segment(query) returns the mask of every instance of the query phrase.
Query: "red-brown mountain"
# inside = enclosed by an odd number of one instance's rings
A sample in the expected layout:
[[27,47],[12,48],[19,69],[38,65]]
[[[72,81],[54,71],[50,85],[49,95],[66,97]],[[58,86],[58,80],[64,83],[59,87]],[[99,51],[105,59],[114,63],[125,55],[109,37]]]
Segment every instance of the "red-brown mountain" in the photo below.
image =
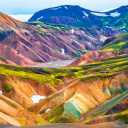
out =
[[[18,21],[0,12],[0,54],[2,62],[11,64],[14,63],[20,65],[33,65],[38,64],[35,62],[46,62],[59,60],[74,59],[79,57],[88,50],[96,50],[102,47],[103,43],[106,39],[106,35],[107,33],[102,30],[98,31],[94,28],[89,29],[81,28],[83,29],[77,28],[75,27],[71,28],[67,26],[61,27],[61,28],[50,25],[47,25],[43,23],[36,22],[36,24],[32,25],[26,24]],[[113,35],[121,33],[118,31],[111,31],[110,33]]]

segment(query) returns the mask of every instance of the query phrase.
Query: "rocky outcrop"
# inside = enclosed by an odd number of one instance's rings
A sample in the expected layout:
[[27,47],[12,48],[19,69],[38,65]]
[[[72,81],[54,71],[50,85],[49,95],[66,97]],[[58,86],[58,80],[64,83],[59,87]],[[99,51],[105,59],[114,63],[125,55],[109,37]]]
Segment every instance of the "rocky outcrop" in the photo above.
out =
[[11,124],[16,126],[20,126],[20,125],[16,119],[13,118],[16,117],[19,113],[19,111],[23,111],[25,109],[18,104],[18,103],[5,96],[1,94],[0,95],[0,123],[7,124]]
[[56,92],[57,92],[57,90],[49,84],[42,85],[42,84],[34,80],[24,79],[13,76],[11,77],[0,76],[0,85],[2,89],[2,93],[6,96],[10,98],[18,103],[25,108],[27,108],[33,105],[33,103],[31,99],[33,95],[34,96],[35,95],[48,96]]
[[16,126],[20,126],[20,125],[17,120],[16,120],[10,116],[7,115],[1,112],[0,113],[0,123],[9,124],[11,124]]
[[[5,58],[6,59],[19,65],[35,65],[41,62],[42,63],[59,60],[64,60],[76,58],[83,54],[83,51],[88,50],[96,50],[102,47],[103,42],[107,39],[107,37],[103,35],[103,30],[101,30],[101,33],[94,28],[90,29],[84,29],[86,28],[81,29],[77,28],[71,29],[61,30],[61,28],[54,30],[51,31],[51,28],[46,28],[42,26],[37,23],[32,26],[29,25],[18,21],[2,13],[0,13],[0,20],[1,18],[0,25],[0,44],[0,56]],[[56,27],[52,26],[54,27],[52,28],[58,28]],[[62,52],[62,48],[63,50],[65,52]]]
[[0,123],[5,124],[11,124],[16,126],[25,125],[34,125],[45,124],[45,123],[49,124],[49,122],[44,120],[40,115],[30,112],[26,109],[34,104],[31,99],[33,95],[47,96],[52,94],[53,93],[57,92],[57,90],[49,84],[43,85],[40,83],[34,80],[20,78],[13,76],[11,77],[3,76],[1,74],[0,79],[0,118]]
[[127,121],[128,117],[128,110],[125,111],[120,113],[109,115],[102,116],[91,120],[84,123],[87,124],[98,124],[108,122],[112,122],[118,120],[123,122],[124,123],[128,123],[128,119]]
[[[81,114],[85,113],[94,108],[101,103],[105,101],[112,96],[115,95],[119,94],[128,89],[127,79],[127,75],[126,73],[122,73],[122,74],[117,75],[112,78],[94,80],[89,82],[80,82],[80,80],[76,80],[71,83],[65,88],[58,92],[54,94],[53,94],[46,98],[41,100],[40,102],[34,105],[29,109],[32,111],[38,113],[45,113],[45,114],[42,115],[45,119],[53,123],[58,122],[64,122],[62,121],[68,122],[72,122],[73,120],[75,121]],[[44,112],[48,109],[53,109],[47,113]],[[120,83],[120,79],[123,79],[123,83]]]
[[79,58],[69,65],[69,67],[78,66],[84,65],[89,63],[98,62],[102,61],[112,56],[116,56],[118,54],[116,52],[112,51],[106,51],[102,52],[98,51],[91,51],[83,55]]
[[49,124],[50,123],[46,121],[41,117],[42,116],[34,113],[32,113],[27,111],[27,110],[20,106],[20,104],[19,104],[13,100],[10,100],[12,99],[6,97],[6,96],[0,94],[0,106],[1,104],[0,111],[0,124],[10,124],[15,126],[26,125],[30,125],[45,124],[45,123]]

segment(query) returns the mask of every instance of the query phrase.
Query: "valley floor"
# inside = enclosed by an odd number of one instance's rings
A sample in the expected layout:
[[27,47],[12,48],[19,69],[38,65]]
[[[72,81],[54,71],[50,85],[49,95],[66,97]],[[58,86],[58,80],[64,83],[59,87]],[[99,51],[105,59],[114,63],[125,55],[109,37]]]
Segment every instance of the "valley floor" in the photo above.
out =
[[[127,128],[128,126],[128,125],[126,125],[119,121],[115,121],[117,122],[110,122],[97,124],[91,125],[87,125],[77,124],[71,123],[73,124],[70,123],[66,124],[68,123],[64,123],[58,124],[60,123],[56,124],[52,124],[42,125],[38,126],[40,125],[36,126],[31,126],[21,127],[22,128]],[[9,125],[4,125],[6,126],[0,126],[0,128],[21,128],[19,127],[17,127]]]
[[65,60],[61,61],[51,61],[51,62],[40,65],[31,66],[34,67],[40,67],[43,68],[41,67],[46,68],[54,68],[63,67],[68,65],[75,61],[76,60]]

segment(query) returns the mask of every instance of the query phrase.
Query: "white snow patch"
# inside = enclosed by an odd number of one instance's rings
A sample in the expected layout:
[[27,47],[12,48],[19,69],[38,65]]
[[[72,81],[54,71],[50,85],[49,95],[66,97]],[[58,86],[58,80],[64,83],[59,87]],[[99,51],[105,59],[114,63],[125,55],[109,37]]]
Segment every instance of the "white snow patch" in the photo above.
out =
[[91,13],[97,16],[105,16],[103,17],[109,16],[104,13],[92,12]]
[[76,31],[73,29],[71,29],[71,33],[74,33]]
[[84,31],[80,31],[84,34],[86,33]]
[[69,39],[70,43],[74,42],[73,41],[73,39]]
[[88,15],[90,14],[87,14],[84,10],[83,12],[86,17],[90,16]]
[[69,7],[65,6],[64,5],[65,9],[69,9],[67,8]]
[[109,16],[116,17],[120,16],[121,13],[118,13],[117,11],[113,13],[110,13],[110,15],[108,15],[104,13],[92,12],[91,13],[97,16],[105,16],[103,17]]
[[47,109],[45,112],[45,113],[51,110],[52,109]]
[[35,95],[33,97],[32,95],[31,101],[32,99],[33,103],[38,103],[41,99],[45,99],[46,97],[45,96]]
[[110,13],[110,16],[115,17],[121,16],[119,15],[122,13],[118,13],[117,11],[113,13]]
[[2,94],[2,91],[0,91],[0,94]]
[[113,26],[114,27],[104,26],[107,28],[111,28],[111,29],[115,27]]
[[85,47],[85,45],[81,44],[81,45]]
[[98,12],[108,12],[113,10],[118,9],[118,7],[116,8],[107,9],[100,11]]
[[37,24],[39,25],[35,25],[40,28],[41,28],[41,25]]
[[65,54],[65,49],[61,48],[62,52],[62,54]]
[[58,8],[51,8],[51,10],[56,10],[60,8]]
[[37,18],[37,20],[38,22],[41,18],[42,20],[44,16],[40,16],[42,17]]

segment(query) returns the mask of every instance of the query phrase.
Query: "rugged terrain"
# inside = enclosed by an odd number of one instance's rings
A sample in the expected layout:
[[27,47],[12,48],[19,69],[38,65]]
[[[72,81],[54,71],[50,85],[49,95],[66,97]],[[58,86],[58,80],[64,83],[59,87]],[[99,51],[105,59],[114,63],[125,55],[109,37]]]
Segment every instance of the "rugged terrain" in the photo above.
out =
[[[117,30],[107,29],[105,32],[103,26],[90,28],[76,27],[59,24],[44,23],[39,21],[33,21],[25,23],[20,22],[0,12],[0,62],[0,73],[0,123],[3,127],[25,126],[39,125],[37,127],[78,127],[107,127],[126,126],[128,123],[128,44],[128,35],[127,33],[120,35],[118,34],[124,33],[123,30]],[[57,60],[62,60],[75,59],[79,58],[67,67],[52,68],[26,67],[25,65],[36,65],[47,62]],[[119,23],[118,17],[127,16],[127,6],[126,6],[104,13],[105,17],[107,17],[101,20],[110,20],[112,16],[114,22],[115,18]],[[91,16],[86,14],[88,12],[95,18],[94,23],[90,19],[91,27],[97,23],[95,14],[88,10],[83,10],[77,6],[60,6],[63,11],[63,7],[68,11],[74,9],[81,11],[87,11],[85,12],[83,12],[86,18]],[[58,10],[58,8],[52,8],[44,11],[52,12]],[[114,37],[107,38],[112,35]],[[121,13],[124,8],[125,11]],[[39,20],[44,18],[42,16]],[[24,65],[25,66],[18,66],[17,65]],[[64,18],[61,23],[65,20]]]
[[126,33],[118,36],[116,36],[112,37],[107,39],[104,43],[103,45],[104,45],[100,50],[96,51],[91,51],[83,55],[79,58],[69,65],[70,66],[78,66],[90,63],[103,61],[104,60],[110,57],[119,55],[126,54],[128,53],[128,34]]
[[[63,25],[59,28],[54,26],[45,24],[41,22],[33,22],[26,24],[18,21],[2,13],[0,13],[0,54],[1,58],[0,59],[2,63],[22,65],[36,65],[36,63],[43,63],[52,61],[63,60],[79,58],[82,54],[87,52],[87,50],[94,50],[98,49],[102,47],[103,43],[107,38],[105,36],[104,31],[101,32],[96,30],[95,28],[89,29],[84,29],[86,28],[81,29],[74,27],[74,28],[67,26],[63,26]],[[115,36],[115,34],[119,34],[121,32],[112,32]]]
[[[53,123],[75,123],[76,121],[85,125],[109,122],[113,122],[118,120],[122,122],[127,124],[127,114],[128,86],[127,82],[128,77],[127,54],[119,55],[112,57],[97,63],[97,62],[78,67],[58,68],[54,69],[38,68],[32,68],[17,66],[13,66],[1,64],[0,67],[0,79],[1,93],[0,97],[1,101],[1,111],[0,115],[1,119],[1,123],[8,124],[12,124],[17,126],[22,125],[35,125]],[[32,99],[33,96],[43,96],[44,98],[40,101],[35,104]],[[118,107],[117,112],[114,111],[113,107]]]
[[39,21],[56,24],[64,24],[72,26],[80,27],[91,28],[93,27],[99,30],[101,28],[106,31],[111,29],[116,30],[122,29],[123,32],[128,31],[127,26],[128,26],[128,22],[127,18],[128,14],[128,6],[124,6],[114,9],[110,11],[104,12],[90,11],[92,10],[85,9],[79,6],[67,5],[62,5],[64,6],[60,6],[46,9],[42,10],[39,11],[34,14],[29,20],[30,21]]

